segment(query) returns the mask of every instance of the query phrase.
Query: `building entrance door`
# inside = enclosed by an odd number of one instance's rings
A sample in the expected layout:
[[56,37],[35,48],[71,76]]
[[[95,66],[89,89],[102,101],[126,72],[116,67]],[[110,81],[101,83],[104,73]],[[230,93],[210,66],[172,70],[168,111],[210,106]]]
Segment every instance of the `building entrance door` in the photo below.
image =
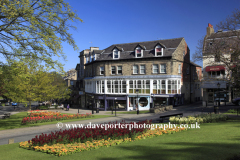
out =
[[209,92],[208,95],[208,103],[213,103],[214,102],[213,99],[214,99],[213,92]]

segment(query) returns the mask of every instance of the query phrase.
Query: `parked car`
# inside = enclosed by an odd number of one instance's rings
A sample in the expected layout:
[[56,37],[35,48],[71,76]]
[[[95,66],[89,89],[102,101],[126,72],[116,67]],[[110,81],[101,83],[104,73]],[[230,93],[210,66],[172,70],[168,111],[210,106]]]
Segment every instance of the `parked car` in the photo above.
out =
[[17,106],[17,103],[16,102],[12,102],[12,106]]
[[6,102],[5,105],[5,106],[9,106],[10,104],[10,102]]
[[233,98],[232,103],[234,103],[236,105],[240,106],[240,97],[238,97],[234,99]]
[[4,109],[3,108],[3,107],[0,103],[0,110]]

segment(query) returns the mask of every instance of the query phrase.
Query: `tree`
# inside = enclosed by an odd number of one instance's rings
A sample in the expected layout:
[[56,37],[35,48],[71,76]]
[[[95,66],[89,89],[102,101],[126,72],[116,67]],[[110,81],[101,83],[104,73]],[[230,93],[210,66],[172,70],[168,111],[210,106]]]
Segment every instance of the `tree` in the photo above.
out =
[[47,65],[52,67],[57,66],[62,68],[62,65],[56,61],[52,60],[53,56],[56,56],[65,58],[62,48],[61,42],[66,42],[74,47],[74,49],[78,49],[70,33],[68,33],[69,29],[75,27],[70,24],[69,21],[82,21],[75,12],[72,11],[70,5],[62,0],[0,0],[0,53],[8,60],[14,58],[25,57],[29,57],[45,62]]
[[213,33],[204,37],[204,38],[200,39],[197,48],[197,50],[194,55],[193,58],[194,61],[202,61],[202,59],[204,64],[206,65],[224,65],[226,70],[226,77],[223,77],[223,80],[227,81],[230,85],[231,87],[235,89],[235,93],[236,93],[240,95],[240,67],[239,63],[240,61],[240,10],[236,9],[233,13],[224,20],[220,22],[216,26],[217,33]]
[[[4,88],[7,92],[3,94],[5,96],[14,101],[21,102],[29,102],[29,107],[33,101],[48,101],[52,99],[61,97],[66,98],[68,98],[68,94],[71,94],[67,90],[65,93],[65,94],[59,92],[58,86],[56,85],[52,85],[53,81],[54,81],[54,77],[51,73],[47,72],[47,68],[45,68],[41,65],[39,65],[38,61],[27,58],[25,59],[20,60],[22,61],[12,61],[10,62],[11,66],[4,66],[3,71],[3,75],[5,75],[3,79],[4,81]],[[68,87],[65,87],[66,91]]]

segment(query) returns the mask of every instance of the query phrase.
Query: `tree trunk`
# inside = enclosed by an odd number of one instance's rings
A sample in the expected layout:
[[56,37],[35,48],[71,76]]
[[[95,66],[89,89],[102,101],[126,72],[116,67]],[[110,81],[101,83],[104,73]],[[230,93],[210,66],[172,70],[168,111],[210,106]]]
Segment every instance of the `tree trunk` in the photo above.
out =
[[31,110],[31,101],[29,101],[29,110]]

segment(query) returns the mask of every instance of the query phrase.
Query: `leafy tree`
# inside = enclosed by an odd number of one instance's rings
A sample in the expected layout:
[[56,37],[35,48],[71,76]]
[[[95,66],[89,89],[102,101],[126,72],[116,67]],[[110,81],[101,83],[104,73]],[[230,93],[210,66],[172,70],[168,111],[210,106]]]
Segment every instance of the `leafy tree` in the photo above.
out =
[[[23,59],[20,61],[12,61],[10,62],[11,66],[5,66],[3,70],[5,76],[4,77],[4,88],[7,92],[3,94],[5,96],[14,101],[21,102],[29,102],[29,106],[31,106],[32,102],[35,101],[48,101],[55,98],[59,98],[61,96],[60,95],[65,98],[68,98],[68,94],[70,94],[71,93],[67,92],[64,94],[60,93],[57,85],[52,85],[52,84],[54,80],[54,76],[50,73],[44,70],[47,70],[43,66],[38,64],[38,61],[30,59],[31,58],[25,58],[27,59]],[[65,91],[67,88],[66,86]]]
[[72,12],[70,5],[62,0],[0,0],[0,53],[8,60],[14,58],[25,57],[29,57],[45,62],[47,65],[52,67],[57,66],[62,68],[62,65],[56,61],[52,60],[53,56],[56,56],[65,58],[62,48],[61,42],[66,42],[70,45],[72,45],[74,49],[78,49],[70,33],[68,33],[69,29],[75,27],[70,24],[70,22],[79,21],[83,22],[73,10]]

